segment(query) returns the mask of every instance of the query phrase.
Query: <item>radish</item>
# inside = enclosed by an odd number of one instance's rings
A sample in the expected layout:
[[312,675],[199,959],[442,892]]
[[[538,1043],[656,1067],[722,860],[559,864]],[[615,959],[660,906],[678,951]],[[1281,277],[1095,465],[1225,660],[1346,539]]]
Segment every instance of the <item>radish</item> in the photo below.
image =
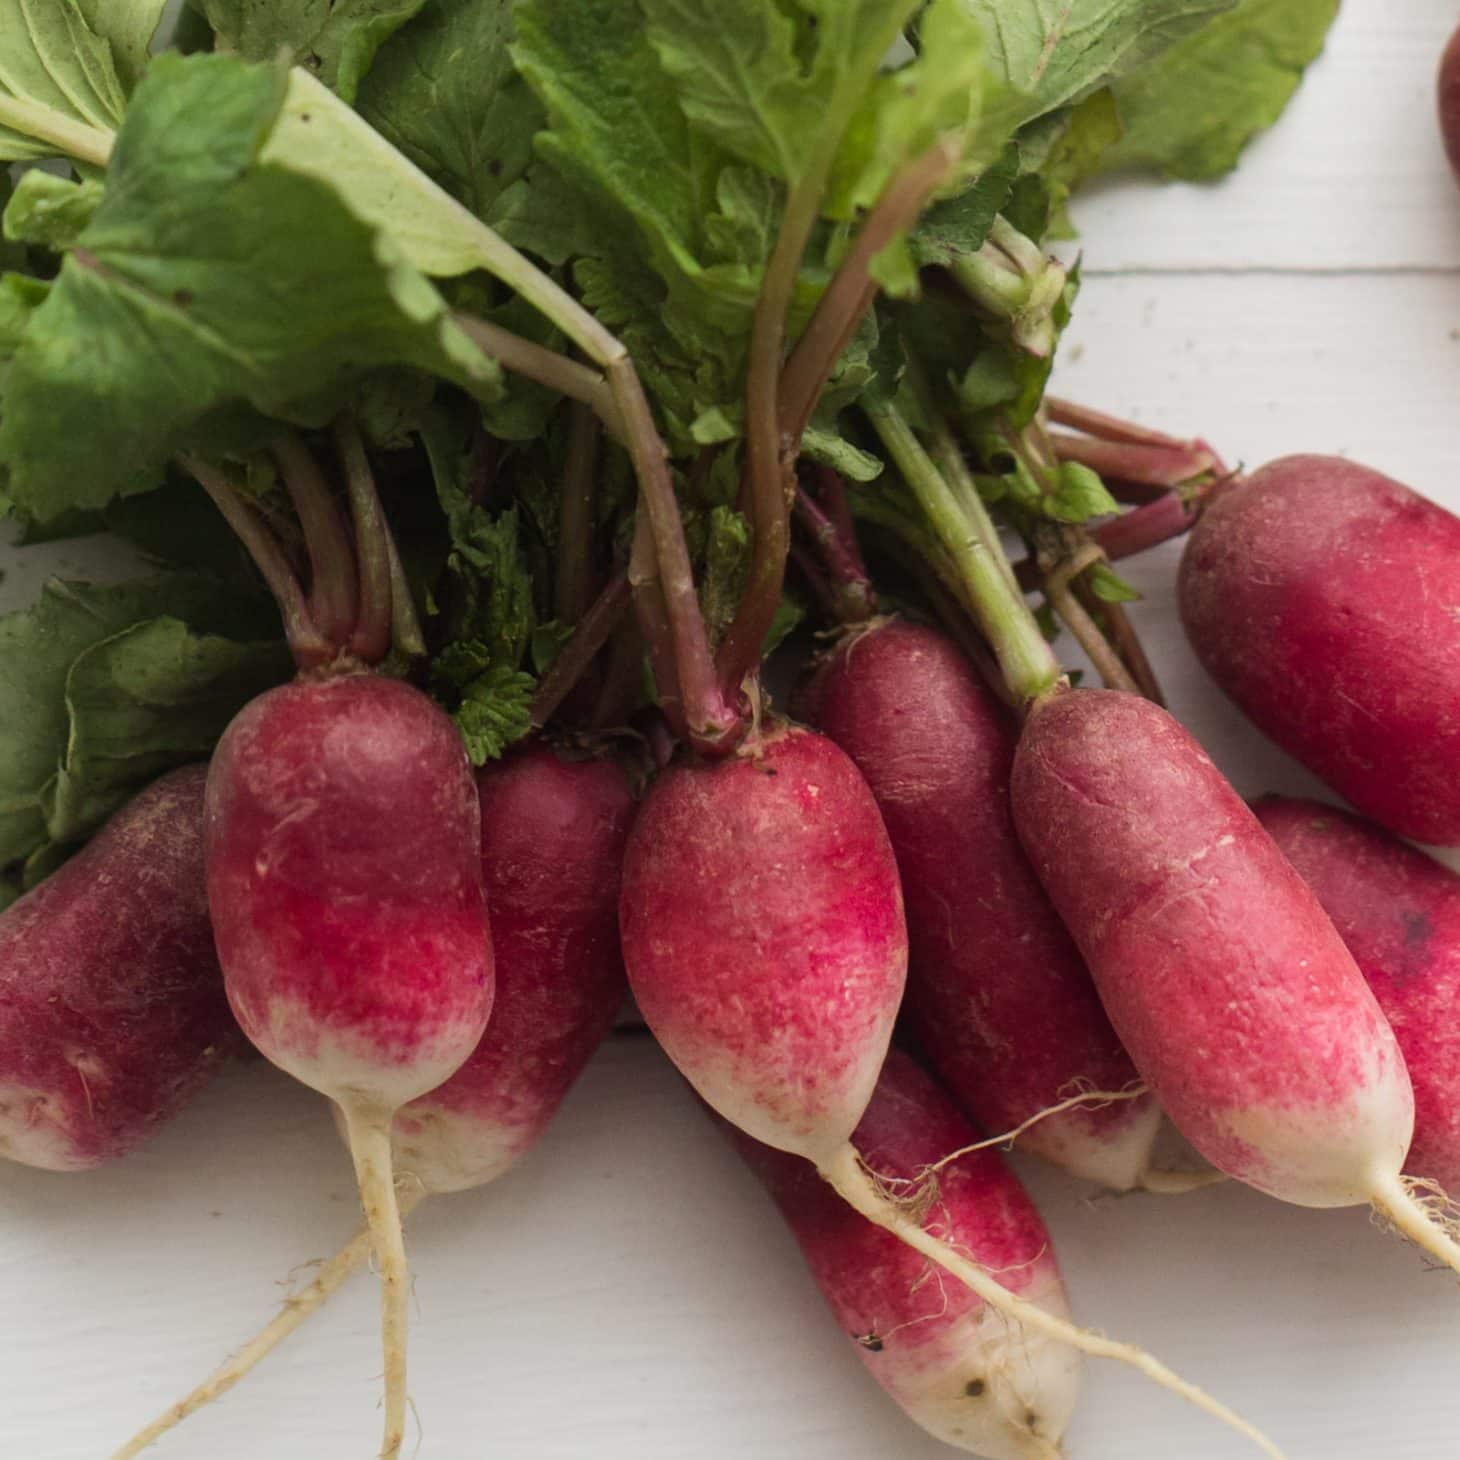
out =
[[206,769],[198,765],[170,773],[143,791],[112,817],[86,847],[0,915],[0,1156],[56,1172],[88,1169],[125,1155],[144,1142],[201,1087],[238,1040],[213,946],[202,867],[203,798]]
[[[785,353],[788,315],[826,174],[809,173],[786,208],[755,307],[747,356],[744,502],[754,538],[743,598],[712,659],[670,487],[661,471],[663,448],[643,414],[625,422],[640,480],[639,510],[629,574],[662,711],[691,754],[662,772],[639,811],[625,859],[620,925],[629,984],[650,1027],[686,1078],[718,1113],[762,1142],[807,1159],[854,1209],[957,1277],[990,1307],[1034,1331],[1092,1354],[1122,1359],[1279,1453],[1246,1424],[1140,1351],[1087,1332],[1010,1292],[980,1266],[929,1233],[869,1176],[852,1142],[887,1049],[906,977],[907,937],[896,865],[874,798],[853,763],[826,738],[755,712],[759,659],[780,605],[789,545],[794,463],[822,387],[876,291],[875,261],[887,243],[905,231],[957,161],[956,148],[945,138],[893,176],[847,249],[794,348]],[[989,553],[967,551],[960,565],[990,593],[1001,593],[999,662],[1013,678],[1060,673],[995,544]],[[967,549],[974,540],[959,505],[954,537]],[[875,422],[897,412],[891,401],[866,405]]]
[[1460,28],[1451,36],[1441,56],[1436,83],[1438,119],[1442,142],[1452,170],[1460,180]]
[[[1021,850],[1011,819],[1008,786],[1016,738],[1011,718],[980,683],[957,648],[939,633],[910,623],[885,620],[844,637],[817,671],[805,699],[812,720],[854,760],[874,794],[896,855],[907,905],[910,958],[907,1005],[912,1031],[955,1098],[988,1131],[1016,1129],[1078,1090],[1124,1092],[1140,1081],[1112,1030],[1085,968]],[[1031,1124],[1021,1145],[1081,1176],[1121,1190],[1142,1184],[1161,1114],[1149,1095],[1095,1109],[1072,1109]]]
[[390,1126],[398,1109],[444,1082],[469,1056],[484,1031],[492,997],[492,953],[480,864],[480,818],[469,764],[456,727],[423,694],[403,684],[354,671],[280,686],[253,701],[230,724],[215,752],[208,780],[206,853],[210,909],[230,1003],[247,1036],[272,1062],[336,1102],[344,1122],[381,1274],[386,1381],[385,1460],[397,1456],[404,1438],[408,1279],[393,1172]]
[[851,761],[825,737],[782,723],[759,728],[728,759],[679,763],[662,774],[646,797],[629,838],[619,920],[629,983],[647,1023],[678,1068],[713,1109],[756,1140],[807,1160],[853,1209],[962,1281],[990,1308],[1036,1333],[1096,1356],[1120,1359],[1244,1432],[1272,1456],[1281,1453],[1247,1424],[1140,1350],[1083,1330],[1008,1289],[979,1264],[928,1231],[869,1174],[852,1140],[884,1061],[905,978],[907,943],[896,864],[872,794]]
[[[866,1368],[910,1418],[948,1445],[996,1460],[1054,1460],[1077,1397],[1080,1371],[1076,1352],[991,1310],[965,1288],[930,1279],[921,1257],[845,1205],[805,1162],[736,1133],[735,1145],[778,1203],[841,1329],[851,1337]],[[881,1072],[876,1091],[856,1131],[855,1143],[880,1181],[896,1189],[916,1191],[928,1183],[934,1221],[952,1243],[1002,1280],[1010,1290],[1060,1318],[1069,1317],[1065,1292],[1047,1230],[1031,1200],[1002,1159],[992,1151],[969,1152],[928,1178],[928,1169],[976,1140],[974,1134],[939,1088],[906,1056],[893,1051]]]
[[1254,804],[1255,813],[1282,853],[1317,896],[1372,989],[1399,1042],[1415,1093],[1415,1130],[1404,1171],[1454,1191],[1460,1190],[1460,1104],[1454,1097],[1460,1061],[1460,876],[1414,847],[1354,815],[1310,801],[1267,796]]
[[[624,774],[610,761],[568,760],[536,744],[483,769],[476,778],[482,818],[481,861],[489,904],[494,949],[496,990],[490,1025],[470,1057],[447,1082],[399,1110],[393,1127],[394,1163],[402,1182],[401,1209],[414,1207],[423,1197],[487,1184],[501,1176],[535,1143],[605,1034],[625,992],[617,926],[619,874],[633,808]],[[325,1264],[313,1283],[288,1301],[280,1315],[209,1378],[118,1450],[113,1460],[131,1460],[182,1420],[226,1392],[325,1302],[368,1256],[371,1238],[366,1230]]]
[[408,1277],[394,1177],[390,1126],[398,1109],[444,1082],[468,1058],[484,1031],[492,999],[492,952],[480,857],[480,812],[466,749],[453,722],[418,689],[367,672],[391,648],[420,652],[419,628],[359,432],[343,419],[335,435],[350,502],[353,533],[341,517],[328,481],[303,441],[286,433],[271,448],[300,523],[312,577],[307,593],[266,518],[210,463],[189,457],[185,463],[250,551],[276,598],[301,677],[252,701],[234,718],[216,749],[207,782],[205,852],[209,907],[229,1001],[245,1033],[269,1060],[333,1100],[343,1118],[381,1279],[385,1393],[382,1460],[398,1457],[405,1430]]
[[1460,718],[1453,709],[1460,676],[1460,519],[1398,483],[1355,463],[1315,455],[1282,458],[1216,494],[1189,541],[1180,570],[1180,611],[1188,636],[1205,668],[1257,725],[1364,813],[1402,836],[1445,845],[1460,844]]
[[1285,1201],[1318,1208],[1371,1203],[1425,1250],[1460,1271],[1460,1247],[1427,1219],[1400,1177],[1414,1125],[1414,1101],[1402,1054],[1379,1006],[1320,905],[1197,743],[1162,709],[1136,696],[1110,691],[1064,692],[1039,699],[1028,717],[1015,762],[1012,786],[1015,824],[1051,899],[1084,954],[1116,1032],[1182,1135],[1216,1168]]

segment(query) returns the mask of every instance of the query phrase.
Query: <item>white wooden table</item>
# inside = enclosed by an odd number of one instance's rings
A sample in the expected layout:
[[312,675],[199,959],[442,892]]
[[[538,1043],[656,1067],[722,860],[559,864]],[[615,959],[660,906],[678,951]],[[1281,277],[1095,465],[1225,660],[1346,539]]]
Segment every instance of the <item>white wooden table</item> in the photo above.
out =
[[[608,1044],[538,1152],[497,1188],[428,1205],[412,1225],[417,1298],[412,1387],[422,1423],[421,1460],[932,1460],[945,1454],[884,1400],[828,1317],[777,1214],[698,1112],[649,1041]],[[1112,187],[1081,206],[1088,281],[1057,382],[1062,392],[1139,419],[1205,435],[1249,464],[1292,450],[1346,451],[1460,510],[1460,200],[1442,160],[1431,116],[1432,65],[1457,12],[1439,0],[1347,0],[1328,52],[1280,129],[1259,144],[1235,179],[1217,189]],[[320,1101],[264,1065],[232,1070],[150,1148],[114,1169],[86,1176],[0,1172],[0,1444],[27,1460],[97,1460],[265,1319],[291,1266],[331,1252],[355,1226],[350,1172]],[[1056,1240],[1079,1317],[1147,1346],[1312,1460],[1446,1460],[1460,1452],[1460,1291],[1358,1211],[1310,1214],[1234,1187],[1174,1199],[1101,1197],[1029,1162],[1021,1164]],[[367,1460],[378,1438],[375,1292],[360,1279],[248,1383],[155,1450],[160,1460]],[[1149,596],[1135,611],[1174,705],[1244,791],[1312,789],[1310,780],[1245,726],[1193,666],[1173,625],[1171,551],[1144,561],[1134,575]],[[1094,1364],[1067,1447],[1074,1460],[1225,1460],[1250,1453],[1231,1435],[1120,1368]],[[45,571],[105,568],[107,553],[83,542],[13,557],[0,590],[0,608],[29,601]]]

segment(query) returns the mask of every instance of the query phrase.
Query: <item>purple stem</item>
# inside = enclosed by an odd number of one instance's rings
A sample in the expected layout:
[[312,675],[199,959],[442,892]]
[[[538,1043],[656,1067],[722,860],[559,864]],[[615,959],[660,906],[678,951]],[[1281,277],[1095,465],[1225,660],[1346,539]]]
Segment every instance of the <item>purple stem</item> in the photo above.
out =
[[325,636],[340,646],[348,643],[354,629],[358,611],[355,551],[328,484],[313,455],[292,431],[276,439],[271,450],[299,518],[311,567],[309,601],[312,616]]
[[320,631],[311,614],[303,589],[280,543],[259,512],[237,492],[222,472],[198,456],[186,454],[179,457],[180,464],[200,483],[250,555],[278,604],[290,650],[301,671],[318,668],[336,658],[337,648]]
[[354,419],[347,412],[337,419],[334,430],[337,449],[346,477],[359,570],[359,612],[350,640],[350,650],[366,664],[377,664],[386,656],[391,644],[393,593],[391,557],[388,528],[364,440]]
[[572,635],[542,677],[532,707],[532,723],[539,728],[546,724],[579,682],[622,618],[630,603],[631,595],[627,571],[622,569],[615,573],[598,597],[580,619]]

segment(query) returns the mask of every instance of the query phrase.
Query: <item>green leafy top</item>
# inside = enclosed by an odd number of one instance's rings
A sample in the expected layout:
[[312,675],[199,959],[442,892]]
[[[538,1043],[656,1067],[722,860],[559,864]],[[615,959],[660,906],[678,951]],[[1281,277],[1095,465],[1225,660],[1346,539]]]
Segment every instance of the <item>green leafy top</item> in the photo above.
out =
[[380,47],[421,8],[423,0],[199,0],[200,7],[214,31],[219,47],[249,60],[275,61],[282,52],[313,73],[347,100],[353,100]]
[[73,246],[11,363],[0,442],[10,497],[32,517],[42,519],[156,485],[165,459],[176,450],[256,439],[268,427],[238,414],[243,405],[274,418],[319,425],[337,411],[368,370],[402,364],[425,369],[489,396],[498,388],[499,372],[451,323],[438,292],[321,183],[259,162],[258,151],[283,102],[285,72],[223,56],[162,57],[151,68],[127,113],[108,172],[106,191]]
[[1151,168],[1171,177],[1201,181],[1213,179],[1231,170],[1251,138],[1278,119],[1298,85],[1305,67],[1317,57],[1338,10],[1338,0],[1239,0],[1237,7],[1183,40],[1140,70],[1122,78],[1115,89],[1125,137],[1104,158],[1106,169]]

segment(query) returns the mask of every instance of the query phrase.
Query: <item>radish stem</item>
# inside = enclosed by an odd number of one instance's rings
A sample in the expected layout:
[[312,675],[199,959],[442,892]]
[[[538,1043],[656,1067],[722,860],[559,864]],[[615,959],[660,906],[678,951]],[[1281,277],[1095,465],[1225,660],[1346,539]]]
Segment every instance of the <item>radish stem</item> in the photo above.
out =
[[602,592],[579,621],[573,634],[543,675],[532,705],[531,715],[533,726],[544,726],[580,680],[619,623],[629,605],[631,596],[627,571],[621,569],[610,580]]
[[398,1460],[404,1438],[407,1404],[407,1342],[409,1282],[400,1211],[394,1185],[391,1128],[394,1112],[364,1102],[340,1104],[381,1285],[385,1396],[384,1401],[384,1432],[378,1460]]
[[344,647],[354,630],[358,610],[355,553],[328,484],[311,452],[293,431],[276,438],[271,450],[302,527],[312,575],[309,596],[311,612],[323,633],[335,644]]
[[993,553],[974,530],[961,504],[895,404],[874,400],[863,407],[956,567],[963,596],[999,662],[1001,672],[1017,704],[1024,707],[1059,683],[1063,673],[1023,597],[1010,585],[1007,567],[999,561],[1003,552]]
[[628,577],[654,677],[660,711],[679,734],[684,732],[684,716],[677,666],[673,649],[672,632],[658,575],[657,563],[654,556],[652,531],[642,508],[637,516],[629,564]]
[[808,325],[792,351],[781,377],[778,396],[783,448],[795,455],[824,386],[879,287],[871,272],[877,256],[915,222],[935,190],[942,184],[958,161],[961,150],[955,140],[943,140],[907,166],[889,184],[863,224],[851,248],[821,298]]
[[1153,501],[1090,528],[1089,535],[1112,561],[1138,554],[1184,533],[1194,526],[1200,514],[1200,507],[1185,500],[1180,492],[1172,490],[1163,493]]
[[854,541],[849,544],[819,503],[802,488],[797,489],[795,510],[816,550],[815,561],[821,586],[825,588],[829,609],[841,623],[863,622],[877,611],[875,594],[865,569],[858,560]]
[[1129,1364],[1154,1382],[1176,1394],[1249,1439],[1273,1460],[1283,1460],[1282,1452],[1257,1429],[1200,1388],[1184,1380],[1146,1351],[1083,1329],[1032,1302],[1012,1294],[983,1269],[929,1233],[880,1191],[855,1149],[848,1143],[817,1167],[821,1175],[853,1209],[960,1280],[992,1308],[1017,1323],[1093,1357],[1108,1358]]
[[115,139],[115,132],[80,123],[62,112],[35,101],[0,94],[0,124],[46,144],[56,146],[58,151],[74,159],[100,167],[107,165]]
[[388,532],[374,477],[361,433],[353,418],[346,414],[338,418],[335,425],[336,446],[346,477],[359,571],[359,615],[349,644],[353,652],[366,664],[375,664],[384,658],[390,646],[393,590]]
[[[847,69],[824,102],[824,124],[802,168],[793,176],[774,247],[765,269],[753,316],[746,375],[746,492],[753,535],[752,564],[743,598],[716,657],[721,686],[728,695],[738,695],[742,681],[758,666],[763,645],[779,603],[790,542],[790,511],[794,485],[793,466],[802,429],[794,425],[803,403],[797,402],[790,418],[780,406],[788,321],[805,251],[821,213],[823,199],[840,144],[870,78],[862,69]],[[829,308],[838,332],[851,310],[852,327],[866,303],[855,269],[838,271],[843,293],[855,293],[852,299],[837,298]],[[902,32],[903,15],[893,7],[879,37],[865,49],[876,65]],[[808,416],[828,371],[813,360],[804,371]]]
[[1135,679],[1072,589],[1072,580],[1104,557],[1098,546],[1088,542],[1067,553],[1060,534],[1042,526],[1036,531],[1037,554],[1042,576],[1042,588],[1055,613],[1085,651],[1107,688],[1137,694],[1141,692]]
[[1049,439],[1059,460],[1076,462],[1091,468],[1103,477],[1155,488],[1175,487],[1215,472],[1219,464],[1211,452],[1199,443],[1182,443],[1172,446],[1154,446],[1107,442],[1102,439],[1050,432]]
[[408,579],[396,543],[386,523],[386,539],[390,570],[392,643],[394,648],[412,658],[425,656],[428,651]]
[[588,610],[593,597],[592,541],[596,467],[598,454],[598,424],[588,409],[576,401],[570,408],[570,424],[561,500],[559,548],[555,589],[555,615],[565,624],[577,625]]
[[508,369],[590,408],[616,438],[622,438],[623,430],[613,396],[604,374],[581,364],[567,356],[516,335],[490,322],[465,313],[455,313],[453,320],[483,352]]
[[278,540],[257,510],[236,491],[223,472],[201,458],[187,453],[177,460],[199,482],[248,552],[278,604],[290,650],[301,670],[318,667],[336,656],[337,648],[323,635],[315,621],[298,578]]

